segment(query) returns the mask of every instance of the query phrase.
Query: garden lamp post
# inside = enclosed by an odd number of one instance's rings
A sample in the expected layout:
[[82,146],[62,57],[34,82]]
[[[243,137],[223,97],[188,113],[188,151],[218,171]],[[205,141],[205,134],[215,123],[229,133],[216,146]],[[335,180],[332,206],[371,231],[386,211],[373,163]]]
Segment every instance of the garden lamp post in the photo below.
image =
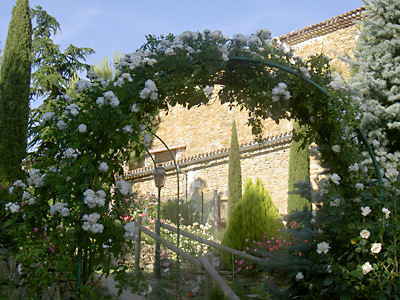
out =
[[[156,233],[159,237],[160,235],[160,207],[161,189],[164,185],[165,181],[165,169],[161,166],[156,166],[153,173],[154,177],[155,185],[158,189],[158,203],[157,212],[156,229]],[[160,254],[160,242],[156,241],[155,257],[155,261],[154,274],[157,279],[161,278]]]

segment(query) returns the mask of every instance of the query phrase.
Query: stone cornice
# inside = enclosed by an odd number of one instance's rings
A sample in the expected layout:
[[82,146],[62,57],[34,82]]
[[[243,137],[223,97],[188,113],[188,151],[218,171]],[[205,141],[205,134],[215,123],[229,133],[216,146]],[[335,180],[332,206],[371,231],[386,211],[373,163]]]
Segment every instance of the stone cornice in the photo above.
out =
[[[254,140],[239,146],[241,153],[264,148],[269,148],[278,145],[283,144],[290,143],[292,136],[292,131],[288,131],[275,136],[270,136],[259,141]],[[227,148],[221,148],[214,151],[198,154],[192,155],[194,156],[183,157],[177,160],[178,168],[203,162],[210,161],[229,156],[229,147]],[[148,166],[141,168],[137,169],[126,172],[124,176],[125,180],[133,180],[153,173],[154,166]],[[167,171],[175,168],[173,161],[169,161],[161,164]]]
[[325,35],[335,31],[349,27],[354,25],[356,20],[361,20],[362,14],[365,9],[363,5],[362,7],[332,18],[328,20],[315,24],[287,34],[279,37],[279,41],[287,43],[291,45],[295,45],[313,38]]

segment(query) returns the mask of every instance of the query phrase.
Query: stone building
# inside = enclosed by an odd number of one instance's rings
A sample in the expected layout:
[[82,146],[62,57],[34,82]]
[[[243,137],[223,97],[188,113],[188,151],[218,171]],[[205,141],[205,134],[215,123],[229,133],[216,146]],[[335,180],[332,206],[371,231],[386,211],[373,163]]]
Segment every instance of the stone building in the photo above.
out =
[[[216,193],[223,198],[227,197],[228,181],[228,161],[232,122],[236,121],[239,144],[240,143],[242,175],[243,185],[248,177],[254,180],[261,178],[276,206],[282,215],[287,212],[287,202],[289,154],[292,132],[292,126],[291,122],[284,120],[278,124],[271,120],[265,120],[264,124],[265,128],[263,134],[264,139],[260,142],[256,142],[254,137],[251,133],[251,128],[246,126],[248,113],[226,104],[221,105],[217,98],[211,104],[193,108],[189,110],[181,106],[170,107],[168,114],[161,112],[157,135],[167,144],[176,160],[179,170],[180,198],[186,201],[197,201],[201,195],[208,201],[212,199]],[[355,21],[360,19],[364,8],[362,7],[323,22],[292,32],[284,36],[279,37],[281,41],[291,44],[295,54],[304,57],[318,53],[329,55],[333,68],[348,78],[349,74],[347,66],[337,57],[346,53],[351,54],[354,48],[357,32]],[[162,190],[163,198],[177,198],[177,178],[175,168],[170,155],[162,143],[155,139],[152,144],[150,151],[157,163],[161,163],[167,171],[166,185]],[[132,167],[126,171],[125,179],[132,182],[133,190],[145,193],[156,193],[153,177],[154,165],[148,155],[145,160],[138,166]],[[319,172],[318,162],[312,161],[311,174],[313,179]],[[206,209],[207,214],[212,209],[209,205]]]

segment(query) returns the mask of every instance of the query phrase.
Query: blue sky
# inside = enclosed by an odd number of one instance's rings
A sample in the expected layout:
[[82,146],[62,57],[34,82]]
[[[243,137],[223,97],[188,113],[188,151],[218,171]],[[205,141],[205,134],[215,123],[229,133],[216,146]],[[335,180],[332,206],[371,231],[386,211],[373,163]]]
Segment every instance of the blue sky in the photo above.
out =
[[[54,39],[56,43],[60,44],[62,49],[71,44],[81,47],[91,47],[97,52],[88,58],[88,63],[99,61],[105,56],[111,58],[115,50],[123,51],[127,53],[132,52],[141,46],[145,41],[145,34],[154,34],[158,35],[171,33],[178,34],[186,30],[199,31],[206,29],[214,30],[219,29],[226,35],[231,36],[236,33],[250,34],[261,28],[268,28],[274,36],[279,36],[328,19],[357,8],[363,5],[362,0],[283,0],[279,1],[257,0],[238,1],[234,0],[204,0],[200,1],[180,0],[154,0],[150,1],[126,0],[30,0],[30,7],[41,6],[57,19],[61,26],[61,31]],[[0,49],[4,48],[12,8],[17,0],[0,0]]]

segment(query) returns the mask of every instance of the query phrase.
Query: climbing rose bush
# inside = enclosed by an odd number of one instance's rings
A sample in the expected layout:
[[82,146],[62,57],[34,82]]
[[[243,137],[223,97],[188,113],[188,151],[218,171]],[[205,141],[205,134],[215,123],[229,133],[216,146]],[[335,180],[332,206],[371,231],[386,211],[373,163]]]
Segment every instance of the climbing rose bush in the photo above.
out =
[[[249,36],[238,34],[229,39],[219,31],[206,30],[202,32],[185,32],[178,36],[170,35],[157,37],[149,35],[145,44],[135,52],[126,54],[116,66],[118,76],[111,81],[100,78],[92,72],[88,76],[90,80],[79,80],[75,85],[76,97],[62,95],[54,99],[54,111],[44,113],[38,128],[43,142],[38,144],[25,180],[15,182],[9,189],[8,201],[5,205],[6,226],[14,240],[15,259],[19,262],[31,289],[32,297],[53,283],[58,284],[62,278],[75,279],[80,276],[85,284],[95,270],[108,274],[112,271],[119,281],[127,269],[111,263],[132,245],[131,239],[135,232],[130,219],[124,219],[131,191],[130,184],[123,179],[123,163],[127,161],[132,150],[139,154],[152,140],[146,129],[151,127],[152,117],[162,110],[180,103],[188,108],[209,102],[214,94],[222,101],[249,111],[248,123],[256,136],[262,133],[262,119],[272,118],[278,122],[283,118],[295,118],[300,125],[309,125],[304,137],[318,145],[323,163],[329,166],[329,176],[320,183],[322,194],[319,203],[323,209],[315,217],[315,234],[310,239],[309,261],[313,263],[313,268],[302,271],[304,278],[297,277],[296,283],[311,282],[320,293],[323,286],[310,270],[320,270],[331,264],[339,279],[345,279],[343,270],[357,270],[356,280],[360,280],[362,272],[360,261],[368,261],[378,265],[378,258],[389,250],[394,251],[390,258],[394,261],[397,244],[390,244],[397,225],[390,218],[397,215],[395,201],[389,200],[382,204],[391,213],[382,213],[382,207],[372,200],[376,197],[370,167],[359,164],[358,171],[350,171],[349,166],[356,168],[358,161],[358,136],[354,130],[359,124],[358,110],[347,87],[329,72],[329,59],[321,55],[314,56],[304,61],[291,53],[289,46],[271,38],[269,31],[261,30]],[[372,232],[368,242],[381,243],[384,250],[366,258],[362,244],[356,245],[362,250],[356,255],[348,256],[349,267],[340,260],[340,255],[347,254],[354,234],[356,241],[362,228]],[[385,170],[390,183],[397,181],[396,168]],[[89,268],[82,275],[77,266],[79,261],[88,262]],[[360,207],[369,207],[372,211],[366,216],[360,215]],[[325,242],[322,254],[317,253],[317,245]],[[369,226],[358,226],[367,217]],[[321,216],[326,217],[324,223],[319,222]],[[381,228],[382,234],[377,234],[377,228]],[[384,266],[390,261],[385,258]]]

